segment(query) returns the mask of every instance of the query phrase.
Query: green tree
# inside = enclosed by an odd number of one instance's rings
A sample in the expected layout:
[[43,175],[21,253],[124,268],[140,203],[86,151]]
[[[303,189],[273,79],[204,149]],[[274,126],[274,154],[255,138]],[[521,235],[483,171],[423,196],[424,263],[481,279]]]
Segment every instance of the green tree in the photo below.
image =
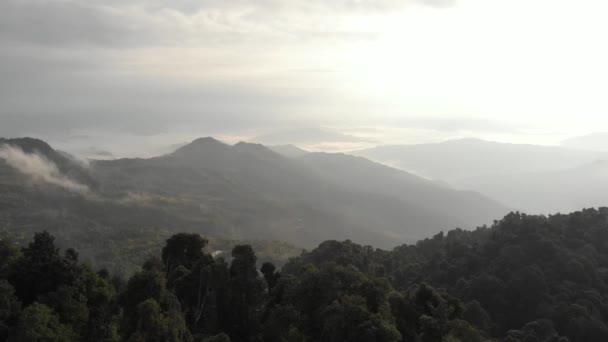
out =
[[230,269],[230,309],[232,313],[230,323],[230,336],[233,341],[253,341],[257,339],[259,330],[259,324],[263,309],[264,291],[265,289],[264,282],[258,275],[256,264],[257,259],[251,247],[247,245],[234,246],[232,253],[233,258]]
[[[123,306],[124,314],[122,329],[123,334],[129,337],[136,328],[138,320],[139,304],[151,299],[156,303],[161,302],[165,294],[165,279],[162,273],[152,270],[145,270],[132,276],[128,282],[125,290],[120,297],[120,302]],[[150,302],[146,308],[151,308]]]
[[129,339],[130,342],[159,342],[163,341],[167,330],[167,321],[161,311],[161,307],[156,300],[150,298],[138,305],[137,310],[137,324],[136,329]]
[[9,333],[9,327],[13,325],[17,319],[20,309],[20,304],[15,295],[15,291],[13,287],[10,283],[4,279],[0,279],[0,342],[6,339]]
[[54,313],[52,309],[43,304],[33,303],[24,310],[21,314],[17,328],[15,333],[10,340],[17,342],[65,342],[76,341],[76,337],[74,332],[70,327],[60,323],[58,316]]
[[18,249],[8,240],[4,240],[0,239],[0,278],[4,278],[8,276],[8,272],[12,263],[16,260],[19,255]]
[[170,272],[176,267],[181,265],[190,270],[201,258],[210,258],[210,255],[204,253],[203,249],[207,245],[208,241],[197,234],[180,233],[172,236],[167,240],[165,245],[162,250],[162,260],[168,273]]
[[9,278],[10,282],[15,285],[17,295],[24,305],[28,305],[36,300],[40,295],[55,291],[62,285],[72,285],[79,276],[79,269],[77,263],[77,256],[72,252],[68,251],[66,258],[62,257],[59,253],[59,249],[55,247],[54,241],[55,239],[52,235],[45,231],[34,235],[34,240],[26,247],[22,251],[23,256],[17,260],[12,268]]

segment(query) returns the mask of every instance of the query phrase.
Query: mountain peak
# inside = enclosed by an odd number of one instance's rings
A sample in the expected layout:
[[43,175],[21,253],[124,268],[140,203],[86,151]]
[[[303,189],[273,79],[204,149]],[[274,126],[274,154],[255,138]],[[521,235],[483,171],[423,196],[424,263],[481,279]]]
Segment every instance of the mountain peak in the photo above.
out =
[[257,143],[248,142],[242,141],[240,141],[233,146],[237,147],[256,148],[266,148],[263,144]]
[[214,138],[210,137],[203,137],[194,140],[188,144],[181,147],[174,151],[171,155],[175,156],[194,157],[198,155],[205,154],[210,152],[222,150],[230,147],[230,146]]
[[253,143],[240,141],[236,144],[233,146],[237,149],[242,151],[257,152],[264,152],[262,153],[269,152],[274,152],[270,149],[264,145],[259,143]]
[[200,137],[202,138],[198,138],[192,141],[189,145],[227,145],[222,142],[212,137]]

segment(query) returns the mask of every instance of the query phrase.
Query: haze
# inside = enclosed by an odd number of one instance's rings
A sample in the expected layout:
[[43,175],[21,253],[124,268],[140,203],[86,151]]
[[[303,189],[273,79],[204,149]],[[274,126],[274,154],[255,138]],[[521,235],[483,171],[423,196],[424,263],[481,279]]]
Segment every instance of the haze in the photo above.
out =
[[390,143],[424,143],[462,137],[475,137],[506,142],[550,144],[608,127],[606,46],[602,43],[608,28],[605,15],[608,5],[601,1],[489,1],[485,0],[355,1],[223,1],[7,0],[0,2],[0,136],[38,135],[76,154],[83,147],[107,150],[116,155],[155,154],[168,151],[166,146],[210,134],[231,142],[267,137],[266,143],[294,143],[315,150],[349,150]]

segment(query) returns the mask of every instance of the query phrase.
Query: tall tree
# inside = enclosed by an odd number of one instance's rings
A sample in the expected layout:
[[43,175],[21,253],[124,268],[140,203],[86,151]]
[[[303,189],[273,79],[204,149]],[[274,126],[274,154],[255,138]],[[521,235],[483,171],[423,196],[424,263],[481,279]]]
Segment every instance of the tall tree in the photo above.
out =
[[259,339],[259,321],[263,311],[264,289],[265,291],[264,281],[259,277],[256,265],[257,259],[251,247],[247,245],[237,245],[232,251],[233,258],[230,269],[230,306],[232,313],[231,317],[230,336],[233,341],[255,341]]

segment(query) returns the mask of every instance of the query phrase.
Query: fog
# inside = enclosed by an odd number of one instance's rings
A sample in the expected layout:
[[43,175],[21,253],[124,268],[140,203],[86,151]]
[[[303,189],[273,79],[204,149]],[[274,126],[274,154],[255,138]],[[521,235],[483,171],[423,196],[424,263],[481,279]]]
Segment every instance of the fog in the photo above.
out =
[[79,183],[69,178],[61,173],[56,165],[42,155],[35,153],[26,153],[18,147],[2,144],[0,147],[0,158],[10,166],[27,177],[33,182],[51,184],[62,188],[68,191],[84,195],[90,192],[88,186]]

